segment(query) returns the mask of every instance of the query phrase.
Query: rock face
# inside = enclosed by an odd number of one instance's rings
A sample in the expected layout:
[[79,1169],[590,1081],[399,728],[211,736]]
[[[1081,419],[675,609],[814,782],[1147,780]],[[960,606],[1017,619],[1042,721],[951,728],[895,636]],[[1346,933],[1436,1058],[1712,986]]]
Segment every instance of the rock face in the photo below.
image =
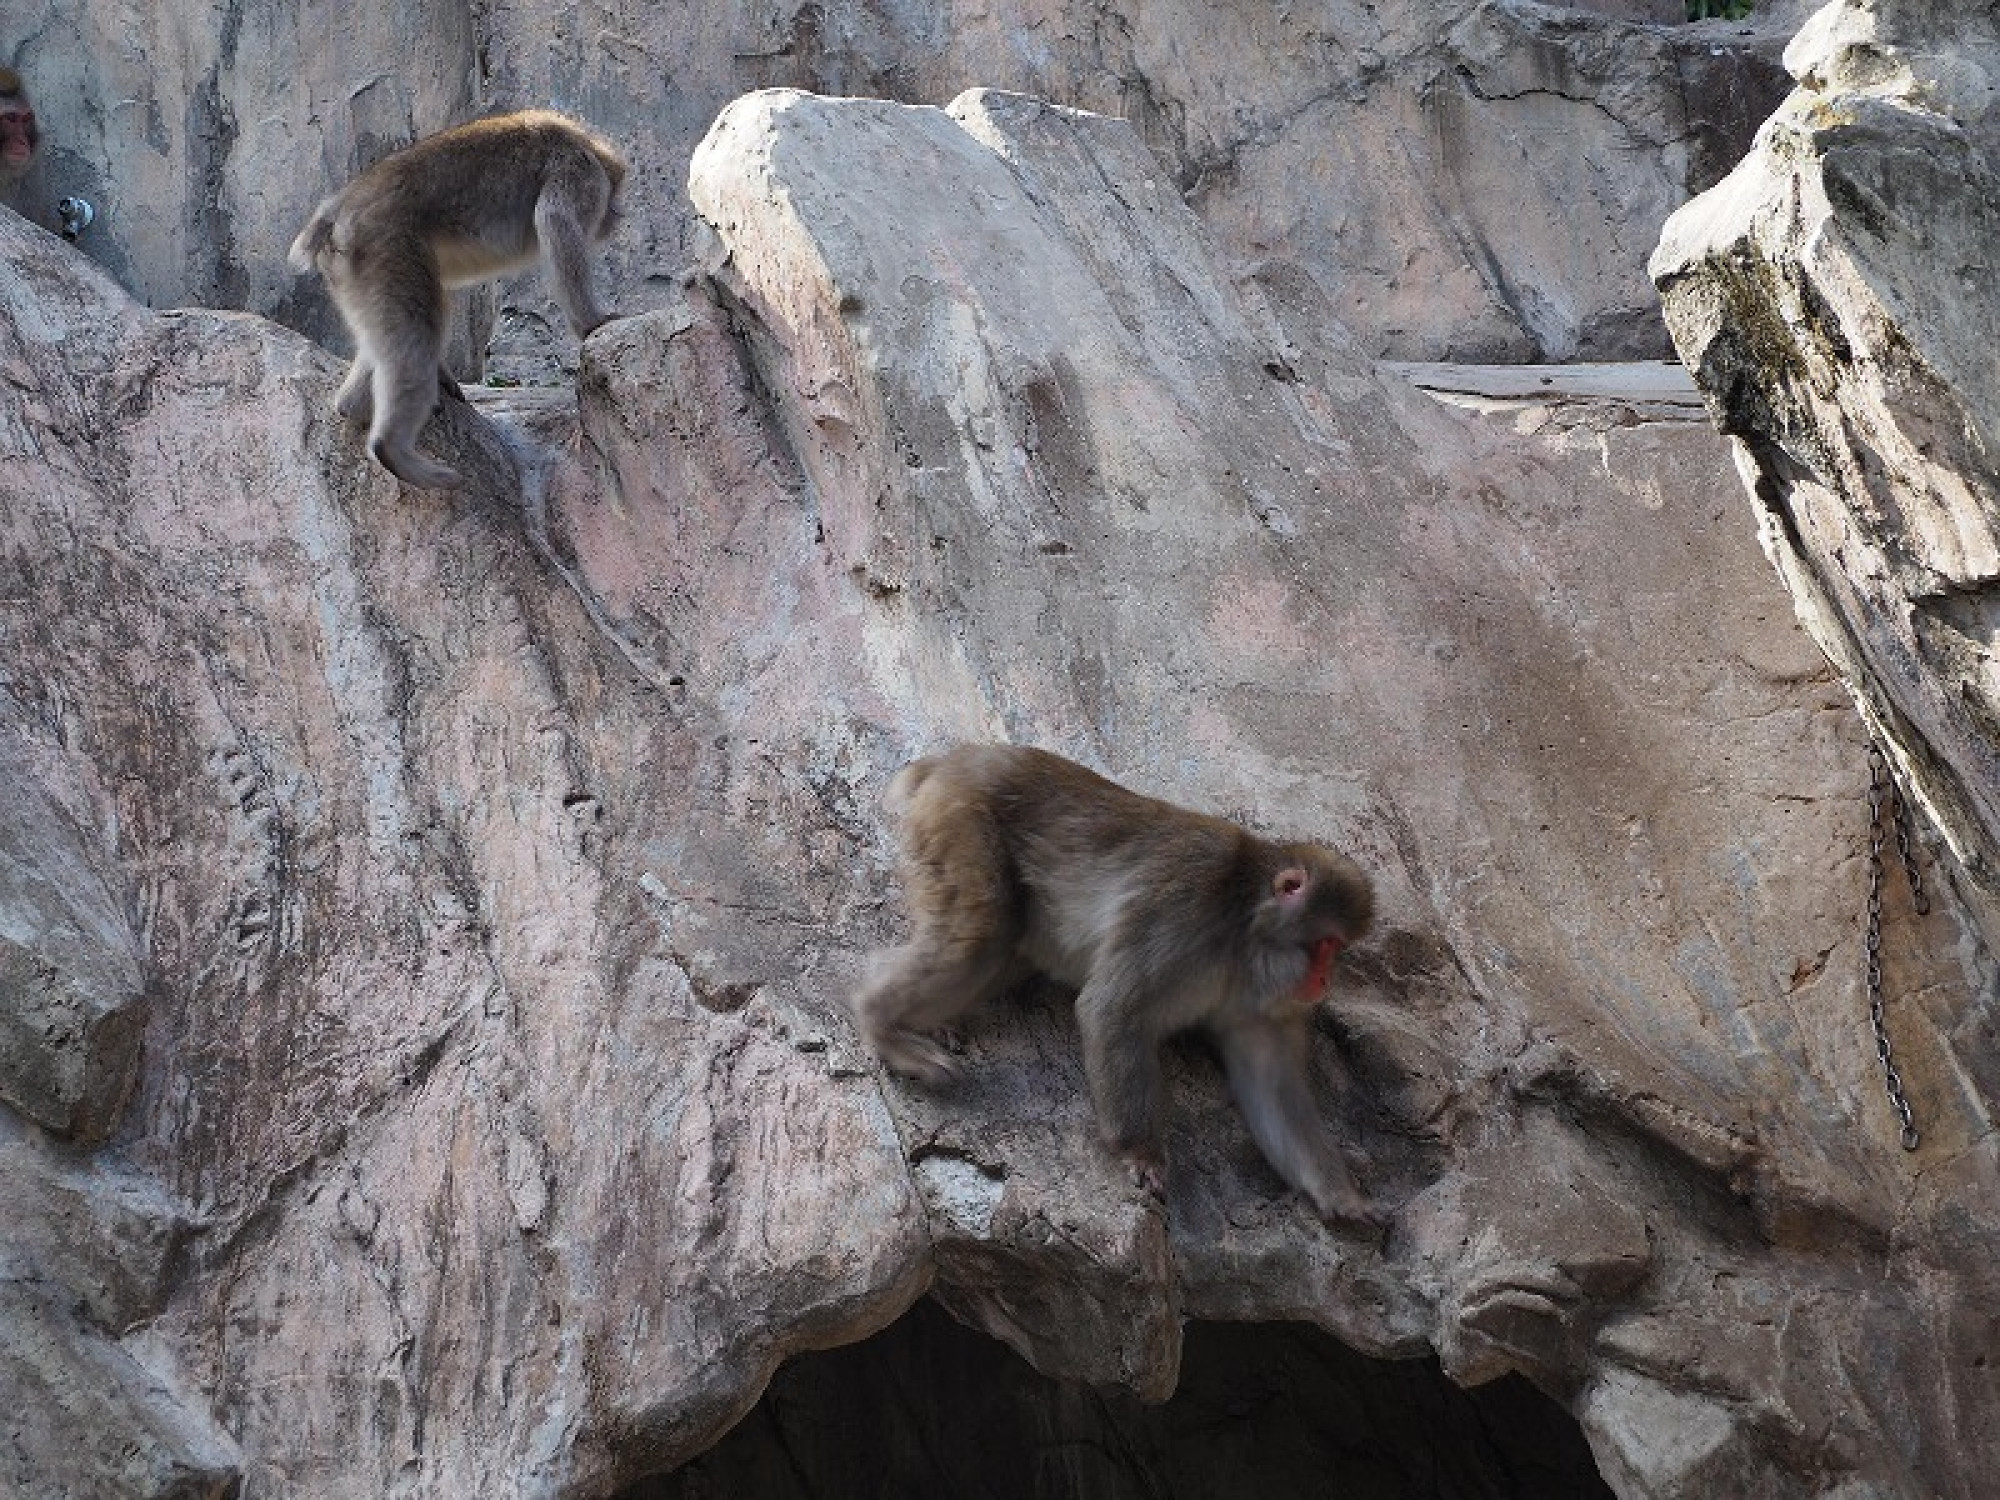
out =
[[[143,1005],[136,939],[104,883],[105,850],[93,855],[22,755],[5,755],[6,779],[0,785],[0,986],[13,1000],[0,1014],[0,1099],[59,1136],[95,1143],[108,1133],[136,1075]],[[10,750],[22,748],[14,723],[5,724]],[[58,782],[62,767],[49,767]]]
[[2000,307],[1985,270],[1999,230],[2000,20],[1992,8],[1900,3],[1827,6],[1785,54],[1799,86],[1729,181],[1676,215],[1653,264],[1680,346],[1708,394],[1756,496],[1764,540],[1809,629],[1841,671],[1967,875],[1991,939],[2000,905],[2000,684],[1992,658],[2000,612],[2000,392],[1995,380]]
[[[253,315],[147,312],[50,237],[0,213],[0,743],[38,825],[0,848],[40,878],[0,885],[0,933],[105,1007],[140,998],[138,1063],[82,1075],[69,1121],[7,1118],[0,1197],[13,1387],[90,1393],[8,1411],[0,1484],[23,1493],[177,1494],[238,1473],[252,1492],[596,1495],[697,1454],[750,1406],[781,1359],[879,1330],[925,1292],[1049,1372],[1162,1398],[1178,1383],[1183,1319],[1309,1321],[1378,1358],[1436,1354],[1461,1383],[1519,1371],[1569,1404],[1620,1494],[1974,1494],[1994,1468],[1994,1139],[1973,1033],[1943,1023],[1991,981],[1986,952],[1951,912],[1920,921],[1891,898],[1886,961],[1930,1010],[1895,1014],[1925,1145],[1905,1157],[1880,1092],[1858,976],[1865,776],[1856,721],[1745,532],[1721,445],[1658,396],[1474,394],[1466,413],[1374,371],[1309,277],[1243,287],[1137,135],[1120,122],[981,91],[943,110],[775,91],[732,104],[696,154],[690,191],[721,247],[709,273],[664,309],[605,326],[585,345],[577,392],[482,396],[425,435],[475,482],[457,497],[398,490],[329,410],[338,362]],[[966,1038],[969,1082],[932,1096],[879,1076],[857,1052],[840,1004],[868,950],[900,929],[877,797],[904,757],[970,735],[1040,741],[1155,793],[1345,847],[1377,877],[1380,931],[1344,961],[1320,1052],[1327,1096],[1396,1225],[1379,1245],[1319,1226],[1265,1168],[1203,1054],[1176,1064],[1167,1211],[1136,1195],[1095,1140],[1065,1004],[1024,995]],[[0,1002],[20,1036],[51,988],[9,981]]]
[[[1993,658],[2000,597],[2000,399],[1995,383],[2000,307],[1988,269],[1999,228],[2000,10],[1887,0],[1827,5],[1784,55],[1798,86],[1733,175],[1672,218],[1652,265],[1681,354],[1702,385],[1753,496],[1761,536],[1804,624],[1833,662],[1952,858],[1939,864],[1989,944],[2000,929],[2000,699]],[[1967,1123],[1990,1118],[2000,1086],[1993,981],[1921,999],[1931,1031],[1946,1043],[1940,1080],[1975,1105]],[[1979,1239],[1990,1238],[1997,1191],[1990,1131],[1954,1161],[1949,1192]],[[1991,1387],[1993,1350],[1966,1346],[1960,1364]],[[1970,1245],[1948,1230],[1926,1255],[1956,1260]]]
[[[102,210],[83,247],[151,306],[208,305],[260,311],[339,348],[345,338],[316,284],[286,268],[283,251],[319,196],[388,149],[484,110],[552,105],[579,113],[628,147],[636,166],[628,223],[611,249],[609,285],[631,289],[627,310],[650,306],[689,263],[699,233],[684,196],[688,157],[718,111],[743,91],[773,85],[941,105],[972,85],[1001,87],[1130,119],[1216,237],[1232,275],[1308,276],[1369,352],[1405,359],[1656,359],[1669,351],[1642,265],[1669,210],[1725,172],[1785,90],[1776,52],[1808,10],[1805,0],[1760,0],[1750,24],[1676,25],[1680,0],[1600,0],[1565,7],[1532,0],[1328,0],[1274,7],[1260,0],[954,0],[917,6],[870,0],[735,0],[665,9],[644,0],[604,0],[583,28],[567,0],[435,0],[325,8],[255,2],[195,23],[176,11],[109,0],[21,0],[5,41],[35,91],[49,138],[48,162],[25,187],[19,205],[50,228],[58,194],[83,194]],[[574,354],[536,280],[514,284],[499,321],[496,367],[534,379]]]

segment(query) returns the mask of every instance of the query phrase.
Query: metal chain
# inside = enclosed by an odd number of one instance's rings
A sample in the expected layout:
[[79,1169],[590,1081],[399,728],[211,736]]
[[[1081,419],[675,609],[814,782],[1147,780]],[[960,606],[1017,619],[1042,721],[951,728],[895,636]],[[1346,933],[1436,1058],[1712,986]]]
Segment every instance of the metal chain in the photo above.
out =
[[[1906,1151],[1915,1151],[1921,1141],[1900,1075],[1894,1064],[1886,1022],[1880,957],[1881,925],[1882,850],[1887,826],[1893,829],[1900,859],[1910,889],[1913,911],[1922,916],[1930,910],[1919,867],[1911,845],[1909,810],[1893,778],[1888,775],[1882,750],[1871,738],[1868,748],[1870,772],[1869,802],[1870,814],[1869,881],[1867,905],[1866,972],[1871,1026],[1889,1100],[1902,1122],[1901,1143]],[[1887,790],[1887,816],[1885,820],[1884,794]]]

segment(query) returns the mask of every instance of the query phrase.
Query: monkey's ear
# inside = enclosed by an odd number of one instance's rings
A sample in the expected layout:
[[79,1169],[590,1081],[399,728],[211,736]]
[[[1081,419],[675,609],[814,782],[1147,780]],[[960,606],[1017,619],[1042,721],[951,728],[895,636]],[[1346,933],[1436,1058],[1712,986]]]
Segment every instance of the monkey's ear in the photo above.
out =
[[1279,899],[1288,903],[1294,903],[1300,899],[1310,884],[1309,872],[1301,866],[1290,866],[1278,872],[1272,879],[1272,893]]

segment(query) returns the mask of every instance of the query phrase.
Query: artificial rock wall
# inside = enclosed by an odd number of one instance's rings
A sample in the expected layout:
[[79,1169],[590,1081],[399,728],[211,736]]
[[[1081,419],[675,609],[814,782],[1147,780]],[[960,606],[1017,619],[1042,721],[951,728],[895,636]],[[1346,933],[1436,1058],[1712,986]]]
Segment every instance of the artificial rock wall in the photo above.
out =
[[[1055,0],[908,5],[882,0],[734,0],[724,5],[613,0],[583,10],[552,0],[349,5],[250,0],[202,14],[102,0],[20,0],[0,35],[0,55],[28,78],[48,134],[47,159],[16,202],[51,229],[56,197],[81,193],[101,209],[84,247],[150,306],[210,305],[258,311],[325,341],[341,338],[318,287],[285,266],[284,249],[323,192],[395,146],[485,110],[551,105],[581,115],[633,150],[632,213],[610,260],[629,310],[657,306],[700,256],[702,232],[686,196],[688,158],[719,111],[742,92],[777,86],[942,106],[970,86],[1000,87],[1127,119],[1207,224],[1232,275],[1306,276],[1369,352],[1405,359],[1653,359],[1669,352],[1643,265],[1666,213],[1727,170],[1784,90],[1776,52],[1808,10],[1802,0],[1762,0],[1752,23],[1669,24],[1672,1],[1418,0],[1389,7],[1353,0],[1294,5]],[[496,369],[544,381],[574,360],[537,285],[512,286],[496,327]]]
[[[4,1483],[25,1493],[604,1493],[713,1444],[791,1353],[865,1338],[926,1293],[1052,1373],[1160,1398],[1177,1385],[1183,1320],[1307,1320],[1384,1359],[1433,1353],[1460,1383],[1521,1372],[1571,1408],[1619,1494],[1975,1494],[1994,1467],[1990,965],[1974,906],[1886,912],[1898,1048],[1924,1141],[1905,1155],[1880,1087],[1859,977],[1866,778],[1859,721],[1756,546],[1724,444],[1650,380],[1544,378],[1445,406],[1375,364],[1320,273],[1244,270],[1139,129],[1015,94],[973,91],[940,108],[772,90],[731,103],[693,154],[688,199],[714,239],[686,279],[608,278],[630,311],[583,346],[575,387],[477,392],[425,436],[475,480],[458,496],[399,490],[330,411],[338,361],[255,313],[149,310],[59,240],[0,214],[0,914],[0,1297]],[[967,1037],[968,1085],[930,1096],[879,1075],[856,1049],[840,1006],[869,949],[899,930],[879,788],[905,757],[967,735],[1047,743],[1154,792],[1348,848],[1378,879],[1381,930],[1344,962],[1318,1052],[1327,1095],[1395,1224],[1379,1243],[1319,1226],[1265,1169],[1198,1049],[1177,1061],[1167,1210],[1136,1197],[1095,1141],[1061,997],[1024,995]]]

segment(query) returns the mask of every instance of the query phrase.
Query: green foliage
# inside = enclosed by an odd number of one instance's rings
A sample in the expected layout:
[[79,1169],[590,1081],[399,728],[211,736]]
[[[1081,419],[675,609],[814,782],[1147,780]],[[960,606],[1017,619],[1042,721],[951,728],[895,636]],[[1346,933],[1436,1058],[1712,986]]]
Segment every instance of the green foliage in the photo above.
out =
[[1754,0],[1686,0],[1686,20],[1693,21],[1718,18],[1722,19],[1737,20],[1747,17],[1754,7]]

